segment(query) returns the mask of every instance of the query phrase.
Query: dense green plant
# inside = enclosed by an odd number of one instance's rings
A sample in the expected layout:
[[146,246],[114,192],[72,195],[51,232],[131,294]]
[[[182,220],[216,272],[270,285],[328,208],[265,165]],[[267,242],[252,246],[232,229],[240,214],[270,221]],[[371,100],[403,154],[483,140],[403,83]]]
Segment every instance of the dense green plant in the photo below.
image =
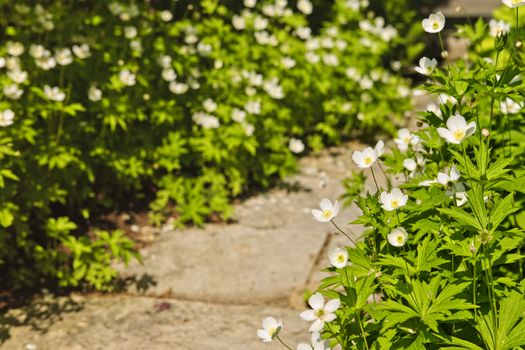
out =
[[[3,164],[0,173],[0,269],[3,285],[21,287],[49,280],[64,286],[75,286],[85,282],[100,289],[116,274],[108,266],[111,258],[127,260],[134,255],[132,243],[119,232],[85,234],[97,221],[97,215],[104,212],[126,210],[138,203],[150,203],[152,222],[160,224],[167,215],[175,215],[178,224],[190,223],[201,224],[214,213],[226,220],[231,214],[230,199],[253,187],[263,187],[296,169],[296,155],[338,141],[355,129],[378,128],[393,130],[392,120],[411,105],[405,81],[382,66],[389,51],[389,42],[409,44],[395,29],[377,18],[368,18],[366,3],[349,8],[347,1],[336,1],[337,20],[327,20],[316,35],[308,26],[307,15],[316,11],[310,2],[263,1],[227,2],[209,0],[201,1],[112,2],[92,1],[84,3],[53,1],[42,4],[31,1],[0,1],[0,13],[10,13],[0,19],[0,77],[1,99],[0,158]],[[358,23],[366,21],[366,28],[360,29]]]
[[[343,349],[522,349],[525,345],[525,288],[522,251],[525,242],[524,187],[524,102],[520,45],[516,46],[522,27],[492,22],[489,33],[481,19],[474,27],[463,27],[463,33],[484,33],[479,39],[492,41],[491,57],[480,57],[437,68],[437,62],[427,58],[421,60],[418,70],[430,78],[422,88],[439,98],[439,106],[431,107],[421,117],[419,131],[400,130],[393,149],[387,153],[381,140],[376,147],[354,152],[353,159],[358,167],[370,171],[378,191],[359,196],[356,203],[363,213],[354,223],[366,227],[361,242],[355,243],[350,235],[351,246],[338,248],[329,254],[331,266],[326,271],[332,273],[309,299],[311,309],[300,314],[304,320],[311,321],[312,345],[302,344],[296,349],[327,349],[338,345]],[[346,234],[335,222],[340,205],[324,199],[312,214],[318,221],[330,223]],[[269,317],[258,334],[265,342],[278,337],[282,323]],[[440,13],[422,22],[427,31],[439,34],[446,21]],[[348,199],[356,193],[355,184],[350,181]],[[400,175],[402,180],[393,186],[390,175]],[[380,179],[385,179],[386,187],[380,186]],[[514,9],[515,22],[519,8]],[[525,5],[523,1],[510,4]],[[324,297],[332,299],[325,304]],[[358,176],[357,185],[363,182]]]

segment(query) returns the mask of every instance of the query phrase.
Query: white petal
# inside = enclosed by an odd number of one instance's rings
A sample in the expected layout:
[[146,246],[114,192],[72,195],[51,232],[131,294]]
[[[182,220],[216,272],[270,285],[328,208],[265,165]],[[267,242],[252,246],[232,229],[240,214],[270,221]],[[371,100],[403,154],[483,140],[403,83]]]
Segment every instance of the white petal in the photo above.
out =
[[460,177],[461,176],[458,170],[455,166],[451,166],[453,167],[450,170],[450,177],[451,181],[456,182]]
[[333,205],[331,201],[329,199],[325,198],[321,200],[320,205],[321,210],[329,210],[333,211]]
[[456,140],[455,139],[450,131],[451,130],[449,130],[445,128],[438,128],[437,130],[438,134],[448,142],[451,143],[459,144],[460,143]]
[[314,321],[309,329],[310,332],[319,332],[323,329],[324,325],[324,322],[319,319],[318,319]]
[[267,330],[263,329],[259,329],[257,332],[257,336],[263,340],[263,342],[267,342],[271,341],[271,338]]
[[314,310],[319,310],[323,308],[324,304],[324,298],[322,294],[318,292],[314,294],[309,298],[308,303],[312,308]]
[[341,303],[339,299],[333,299],[329,301],[328,301],[325,306],[324,309],[326,312],[330,312],[331,313],[335,311],[339,308]]
[[448,129],[451,131],[458,129],[466,129],[467,126],[466,121],[464,117],[458,114],[453,116],[452,116],[448,119],[446,124]]
[[447,174],[440,172],[439,172],[437,176],[437,180],[441,185],[446,186],[447,186],[448,182],[449,182],[450,178]]
[[326,322],[330,322],[336,319],[338,317],[333,313],[329,313],[324,316],[324,321]]
[[467,129],[465,137],[467,137],[473,135],[475,132],[477,127],[475,122],[470,122],[466,127]]
[[323,217],[323,212],[318,209],[312,209],[311,212],[313,216],[317,221],[322,222],[326,222],[330,220],[325,220],[327,219]]
[[263,328],[268,330],[268,329],[277,327],[278,325],[278,321],[273,317],[265,317],[267,318],[263,319],[262,324]]
[[336,200],[333,205],[333,210],[332,208],[333,215],[334,217],[338,215],[340,208],[340,203]]
[[301,319],[302,319],[305,321],[313,321],[317,319],[316,315],[314,310],[308,310],[304,311],[299,315]]
[[297,350],[312,350],[312,347],[311,346],[307,344],[302,343],[297,346]]

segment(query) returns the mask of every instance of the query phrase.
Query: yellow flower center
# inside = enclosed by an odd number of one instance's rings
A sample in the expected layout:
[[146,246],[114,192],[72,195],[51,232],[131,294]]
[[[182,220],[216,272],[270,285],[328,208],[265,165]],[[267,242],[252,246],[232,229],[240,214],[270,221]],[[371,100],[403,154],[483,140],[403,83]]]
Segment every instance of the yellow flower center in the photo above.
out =
[[[411,138],[410,137],[406,137],[402,139],[403,143],[407,144],[409,143]],[[430,70],[429,68],[428,70]]]
[[403,244],[404,242],[404,237],[402,235],[398,235],[396,239],[398,243],[399,244]]
[[395,199],[393,200],[391,200],[391,207],[393,208],[397,208],[399,205],[399,201]]
[[365,166],[366,165],[371,165],[373,161],[372,158],[373,157],[367,156],[364,159]]
[[462,141],[465,136],[466,132],[464,130],[458,129],[453,132],[453,137],[458,141]]
[[325,313],[323,309],[319,309],[321,310],[317,310],[316,309],[315,314],[317,318],[321,318]]
[[341,255],[338,255],[337,260],[340,263],[342,263],[346,261],[346,259],[344,255],[343,254],[339,254]]
[[439,27],[440,26],[438,22],[436,21],[434,21],[432,25],[432,28],[435,30],[437,30]]
[[333,216],[333,212],[330,210],[324,210],[322,213],[323,218],[328,219],[329,219]]
[[269,329],[268,332],[271,338],[273,339],[278,332],[278,328],[274,327],[273,327]]

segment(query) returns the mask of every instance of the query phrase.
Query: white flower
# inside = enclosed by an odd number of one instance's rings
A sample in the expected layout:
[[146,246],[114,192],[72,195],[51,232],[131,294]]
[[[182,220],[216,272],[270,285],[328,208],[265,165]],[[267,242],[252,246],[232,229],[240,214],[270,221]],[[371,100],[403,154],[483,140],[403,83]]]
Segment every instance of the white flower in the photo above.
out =
[[42,69],[46,70],[50,70],[56,66],[56,62],[55,58],[51,57],[51,52],[48,50],[44,50],[42,53],[41,57],[35,58],[35,64]]
[[9,85],[8,85],[3,88],[4,95],[9,98],[15,100],[19,99],[22,95],[24,91],[17,86],[19,85],[13,84]]
[[306,59],[309,63],[314,64],[318,63],[320,60],[320,56],[315,53],[310,51],[306,53],[305,56]]
[[5,67],[6,63],[6,59],[4,57],[0,57],[0,68],[1,68]]
[[409,158],[404,160],[403,163],[404,168],[410,171],[409,177],[411,178],[415,176],[416,172],[418,169],[423,170],[425,166],[426,160],[422,155],[418,154],[417,153],[416,158],[417,159]]
[[276,99],[280,99],[284,98],[284,93],[283,89],[279,84],[279,80],[276,78],[272,78],[264,83],[263,86],[264,90],[273,98]]
[[207,55],[211,53],[213,49],[212,45],[201,42],[199,42],[197,46],[197,52],[201,54],[202,55]]
[[325,322],[330,322],[336,319],[337,317],[334,312],[339,308],[340,304],[340,299],[333,299],[329,301],[325,304],[323,295],[319,293],[315,293],[309,298],[308,303],[312,309],[310,310],[303,311],[300,315],[301,318],[306,321],[314,321],[310,327],[309,332],[318,332],[322,330],[324,326]]
[[308,0],[299,0],[297,3],[298,10],[307,15],[309,15],[311,14],[313,10],[313,6],[311,2]]
[[57,49],[55,52],[55,59],[58,64],[63,66],[71,64],[73,61],[73,57],[70,49],[68,48],[63,48],[61,49]]
[[330,350],[329,341],[320,341],[318,342],[312,342],[312,344],[311,345],[303,343],[299,344],[298,343],[297,350]]
[[289,69],[293,68],[296,65],[296,61],[293,59],[289,57],[284,57],[281,61],[281,62],[284,67],[284,68]]
[[303,152],[305,148],[305,146],[303,142],[300,139],[292,138],[289,140],[289,144],[288,146],[291,152],[298,154]]
[[161,75],[164,80],[168,82],[170,82],[176,80],[177,76],[177,75],[174,69],[170,67],[168,68],[164,68],[162,71]]
[[48,99],[56,102],[60,102],[64,100],[66,96],[67,95],[58,88],[60,87],[50,87],[49,85],[45,85],[44,88],[44,93]]
[[14,82],[18,84],[20,84],[26,81],[27,79],[28,74],[27,72],[16,69],[17,70],[12,70],[7,72],[7,76]]
[[308,27],[298,27],[295,32],[297,36],[301,39],[306,40],[310,38],[311,36],[311,29]]
[[14,42],[8,41],[6,44],[6,48],[7,52],[9,55],[17,57],[23,54],[25,50],[24,46],[22,43],[18,42]]
[[91,101],[96,102],[101,100],[102,96],[102,91],[94,86],[91,86],[88,91],[88,97]]
[[339,63],[339,61],[336,55],[334,54],[325,54],[322,59],[323,59],[323,63],[327,65],[328,66],[337,66]]
[[442,31],[445,25],[445,19],[444,15],[440,12],[435,13],[437,14],[430,14],[429,18],[423,20],[422,23],[423,28],[426,32],[431,33],[437,33]]
[[465,190],[464,186],[460,184],[458,184],[457,188],[462,188],[463,190],[458,192],[457,190],[455,193],[455,204],[459,207],[463,206],[464,205],[468,202],[468,198],[467,193]]
[[511,28],[510,24],[502,20],[499,21],[494,19],[491,19],[489,23],[489,31],[490,35],[494,37],[498,37],[506,35],[510,30]]
[[193,115],[192,118],[195,123],[201,126],[206,129],[216,129],[220,127],[220,121],[216,117],[202,112],[198,112]]
[[127,26],[125,27],[124,28],[124,36],[128,39],[132,39],[136,37],[138,33],[136,27],[132,26]]
[[409,146],[411,145],[415,146],[419,143],[420,139],[419,137],[411,133],[408,129],[404,128],[403,128],[398,131],[398,137],[394,139],[394,141],[397,145],[400,151],[404,152],[408,150]]
[[268,20],[262,17],[258,16],[254,18],[254,29],[258,31],[260,31],[266,29],[268,24]]
[[21,70],[20,58],[18,57],[8,57],[6,61],[6,65],[7,69],[12,70]]
[[467,124],[465,118],[458,114],[453,116],[448,119],[446,124],[447,128],[438,128],[437,130],[440,136],[445,139],[448,143],[457,144],[461,144],[462,141],[468,137],[474,134],[476,130],[476,123],[474,122]]
[[344,268],[348,263],[348,251],[345,249],[339,248],[335,248],[335,249],[329,252],[328,257],[331,265],[337,268]]
[[73,53],[79,58],[81,59],[85,59],[89,57],[91,54],[89,45],[85,44],[77,45],[73,45],[72,48]]
[[254,8],[256,6],[257,0],[244,0],[244,6],[250,8]]
[[45,50],[44,46],[36,44],[31,44],[33,45],[30,45],[29,53],[34,59],[43,57]]
[[404,246],[407,240],[408,236],[408,235],[406,231],[403,227],[398,227],[390,232],[387,236],[388,241],[392,246],[396,247],[400,247]]
[[245,131],[245,134],[248,136],[252,136],[255,130],[255,126],[253,124],[247,123],[242,123],[242,125]]
[[171,81],[169,85],[169,89],[172,93],[177,94],[183,94],[187,92],[189,88],[189,86],[188,85],[184,83],[180,83],[175,81]]
[[211,113],[217,110],[217,105],[211,98],[207,98],[207,99],[203,101],[203,107],[207,112]]
[[419,62],[419,66],[415,67],[416,73],[417,72],[423,75],[428,75],[432,74],[432,73],[437,66],[438,62],[435,58],[431,59],[427,57],[422,57]]
[[232,114],[231,116],[234,121],[239,123],[243,123],[245,120],[246,116],[246,112],[242,110],[235,108],[232,110]]
[[130,70],[126,69],[125,69],[119,72],[119,79],[124,85],[128,86],[132,86],[136,84],[136,76]]
[[337,200],[333,203],[328,199],[325,198],[321,200],[319,205],[321,210],[317,209],[312,209],[311,212],[313,216],[317,221],[322,222],[329,222],[338,215],[340,209],[340,205]]
[[380,201],[382,208],[388,211],[392,211],[397,209],[406,205],[408,199],[408,195],[404,195],[402,191],[398,188],[393,188],[390,193],[383,191],[380,196]]
[[15,114],[11,109],[4,109],[0,114],[0,126],[3,127],[9,126],[12,125],[14,120]]
[[448,173],[440,172],[438,172],[437,178],[437,182],[442,185],[446,187],[451,187],[458,181],[461,176],[461,175],[455,166],[452,166],[449,171]]
[[257,336],[262,339],[263,342],[269,342],[273,341],[276,336],[277,336],[282,328],[282,321],[276,319],[272,317],[268,317],[262,320],[262,329],[257,330]]
[[525,5],[525,0],[502,0],[502,3],[511,8],[514,8],[519,7]]
[[352,156],[353,162],[360,168],[368,168],[372,166],[384,152],[384,142],[380,140],[376,145],[374,149],[370,147],[365,148],[363,151],[355,151]]
[[232,24],[234,28],[238,30],[242,30],[246,28],[246,22],[244,17],[238,15],[234,15],[232,18]]
[[258,101],[250,101],[246,103],[244,107],[245,111],[251,114],[258,115],[261,113],[261,103]]
[[157,62],[161,67],[166,68],[171,68],[171,66],[172,58],[168,55],[162,55],[164,56],[160,56],[157,58]]
[[523,108],[523,103],[518,103],[513,100],[509,98],[505,98],[507,100],[500,102],[500,108],[503,114],[515,114],[520,113],[520,112]]
[[458,103],[457,99],[454,97],[444,93],[443,93],[439,95],[439,97],[440,101],[444,104],[449,104],[449,103],[454,105]]
[[164,10],[160,12],[160,17],[162,21],[167,22],[171,21],[173,17],[173,14],[168,10]]

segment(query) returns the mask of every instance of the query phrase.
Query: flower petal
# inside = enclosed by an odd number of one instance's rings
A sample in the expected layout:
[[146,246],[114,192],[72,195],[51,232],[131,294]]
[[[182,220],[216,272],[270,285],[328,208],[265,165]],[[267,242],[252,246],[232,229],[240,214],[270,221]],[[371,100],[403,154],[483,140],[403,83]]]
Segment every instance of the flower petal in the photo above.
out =
[[314,294],[309,298],[308,303],[312,308],[314,310],[319,310],[323,308],[324,306],[324,298],[322,294],[317,292],[317,293]]
[[300,318],[304,320],[305,321],[309,321],[307,322],[313,321],[317,319],[317,317],[314,310],[306,310],[299,314]]
[[321,210],[333,210],[333,206],[332,202],[328,199],[327,198],[323,198],[320,203],[320,206]]
[[324,310],[331,313],[335,311],[340,307],[341,303],[339,299],[333,299],[329,301],[328,301],[324,307]]
[[320,222],[327,222],[327,221],[323,216],[322,211],[318,209],[313,209],[312,208],[311,213],[316,220]]
[[312,324],[309,329],[310,332],[319,332],[323,329],[324,325],[324,321],[319,320],[321,319],[316,319]]

